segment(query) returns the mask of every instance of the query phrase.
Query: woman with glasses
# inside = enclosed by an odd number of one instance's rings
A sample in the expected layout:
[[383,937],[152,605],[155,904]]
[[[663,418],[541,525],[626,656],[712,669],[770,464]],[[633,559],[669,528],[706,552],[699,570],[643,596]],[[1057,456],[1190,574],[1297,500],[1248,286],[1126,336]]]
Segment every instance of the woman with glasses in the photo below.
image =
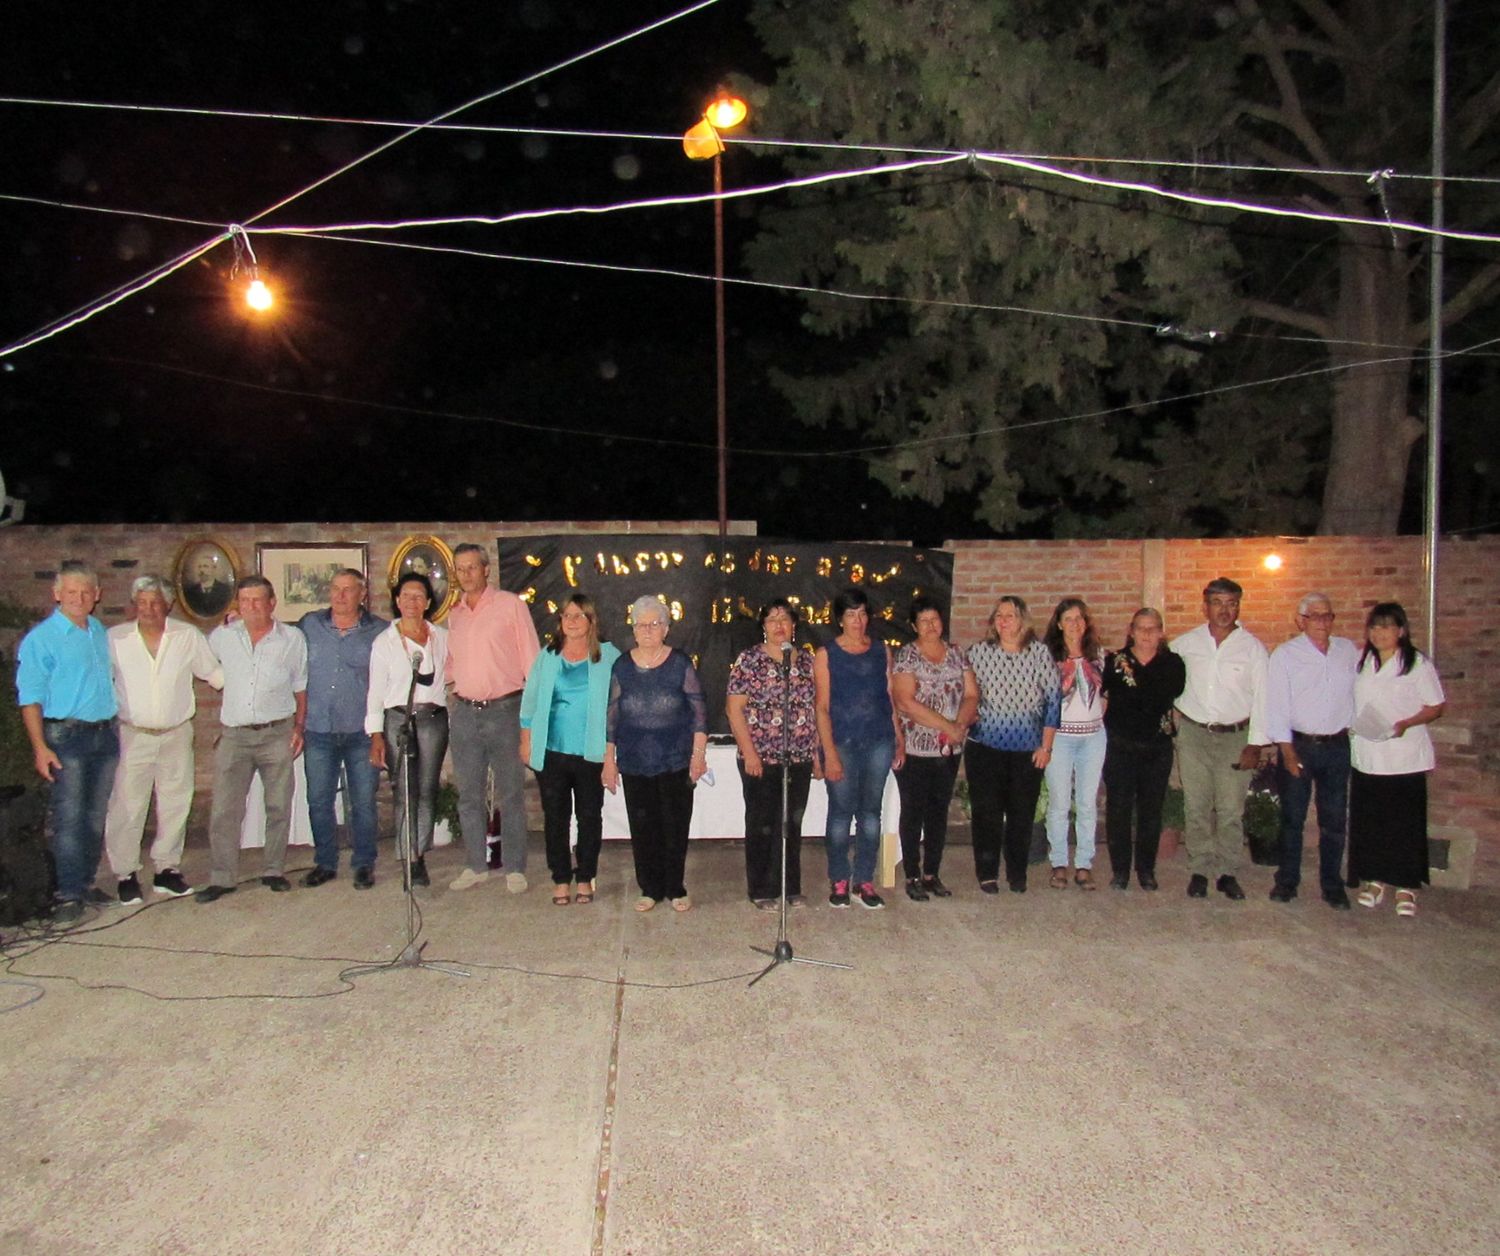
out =
[[666,644],[670,612],[657,597],[640,597],[630,608],[636,645],[612,666],[602,784],[613,793],[623,780],[637,880],[641,893],[635,910],[646,913],[664,899],[677,911],[686,912],[693,906],[684,883],[694,785],[707,769],[707,708],[699,678],[688,657]]

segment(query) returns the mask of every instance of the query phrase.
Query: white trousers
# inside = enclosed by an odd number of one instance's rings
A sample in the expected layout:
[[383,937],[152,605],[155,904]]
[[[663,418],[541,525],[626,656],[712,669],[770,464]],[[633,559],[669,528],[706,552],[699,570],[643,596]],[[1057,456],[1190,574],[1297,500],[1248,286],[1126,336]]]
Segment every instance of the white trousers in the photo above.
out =
[[165,733],[147,733],[122,723],[119,730],[121,751],[106,819],[105,845],[109,863],[116,879],[124,879],[141,869],[141,845],[144,827],[153,792],[156,798],[156,827],[150,853],[156,872],[180,867],[188,818],[194,794],[194,724],[191,720]]

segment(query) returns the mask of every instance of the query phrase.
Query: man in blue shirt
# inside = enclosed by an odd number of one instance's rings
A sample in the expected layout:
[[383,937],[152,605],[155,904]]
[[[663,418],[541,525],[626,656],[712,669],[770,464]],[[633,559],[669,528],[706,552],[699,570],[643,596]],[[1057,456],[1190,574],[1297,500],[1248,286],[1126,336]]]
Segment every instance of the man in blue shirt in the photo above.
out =
[[376,799],[380,771],[370,760],[370,736],[364,731],[371,648],[389,622],[370,613],[363,605],[366,587],[364,576],[354,569],[342,569],[331,580],[329,609],[305,614],[297,624],[307,640],[308,662],[307,715],[305,755],[309,816],[314,840],[316,865],[302,884],[313,888],[336,878],[339,859],[334,803],[342,767],[347,780],[346,805],[352,820],[354,885],[357,890],[373,887],[377,832]]
[[101,594],[97,574],[79,562],[64,563],[52,587],[57,609],[24,637],[18,650],[17,696],[38,774],[51,784],[47,825],[56,866],[58,904],[51,919],[58,925],[70,925],[82,918],[84,902],[109,903],[112,898],[92,886],[101,856],[105,820],[119,752],[115,718],[117,712],[106,629],[92,614]]

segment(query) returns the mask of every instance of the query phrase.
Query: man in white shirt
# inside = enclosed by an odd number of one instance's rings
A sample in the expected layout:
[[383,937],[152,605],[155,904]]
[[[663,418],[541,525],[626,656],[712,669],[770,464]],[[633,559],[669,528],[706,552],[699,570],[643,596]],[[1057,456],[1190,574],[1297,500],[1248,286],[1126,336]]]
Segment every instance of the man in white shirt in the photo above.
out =
[[150,853],[155,872],[152,889],[161,894],[180,897],[190,890],[179,869],[194,791],[194,677],[222,689],[224,675],[202,632],[188,624],[168,618],[169,588],[157,575],[142,575],[130,585],[136,619],[110,628],[107,634],[119,711],[120,756],[106,819],[105,848],[122,903],[140,902],[141,839],[153,792],[156,799],[156,830]]
[[1266,742],[1264,723],[1267,653],[1262,643],[1237,623],[1243,589],[1233,580],[1220,577],[1205,586],[1203,607],[1206,623],[1173,640],[1170,648],[1183,659],[1187,672],[1187,686],[1176,702],[1178,763],[1184,793],[1186,842],[1190,874],[1188,896],[1206,898],[1209,878],[1216,875],[1216,888],[1230,900],[1242,900],[1245,895],[1235,876],[1243,845],[1243,810],[1249,780]]
[[275,595],[270,581],[261,576],[245,576],[236,582],[238,620],[215,629],[208,641],[224,672],[224,693],[221,711],[222,731],[216,755],[214,794],[210,825],[211,883],[195,895],[196,902],[211,903],[236,890],[241,831],[249,785],[257,773],[261,776],[265,806],[265,839],[262,884],[279,893],[292,888],[284,873],[293,791],[293,761],[303,748],[308,670],[306,639],[299,630],[274,619]]
[[1301,598],[1295,619],[1303,634],[1279,646],[1271,655],[1267,678],[1266,733],[1280,750],[1281,860],[1269,898],[1285,904],[1296,898],[1302,870],[1303,834],[1309,802],[1316,789],[1320,884],[1324,900],[1335,909],[1348,910],[1351,905],[1340,874],[1345,845],[1350,756],[1349,728],[1354,716],[1354,686],[1360,652],[1352,641],[1331,636],[1335,617],[1329,596],[1316,591]]

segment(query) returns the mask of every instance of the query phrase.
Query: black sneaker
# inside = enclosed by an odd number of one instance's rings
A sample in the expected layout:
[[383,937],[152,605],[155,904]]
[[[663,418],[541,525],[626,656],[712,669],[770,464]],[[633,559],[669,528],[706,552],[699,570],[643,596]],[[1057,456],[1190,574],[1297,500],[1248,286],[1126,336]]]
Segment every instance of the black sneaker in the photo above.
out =
[[373,887],[375,880],[372,867],[362,866],[354,869],[353,885],[356,890],[365,890]]
[[[86,905],[105,906],[116,906],[121,901],[109,895],[96,887],[91,886],[85,892],[82,900]],[[139,897],[139,890],[137,886],[137,897]]]
[[414,886],[430,887],[431,881],[425,865],[425,857],[419,857],[411,863],[411,881]]
[[176,897],[188,895],[192,889],[177,869],[167,869],[157,873],[153,879],[153,890],[159,893]]
[[142,901],[142,891],[136,874],[132,873],[126,878],[119,881],[118,888],[119,902],[123,904],[137,903]]
[[70,927],[80,921],[84,914],[84,908],[82,902],[75,900],[65,900],[56,904],[51,912],[50,923],[58,927]]
[[868,909],[882,909],[885,905],[884,900],[880,897],[872,883],[867,882],[861,884],[858,889],[858,896],[862,906]]
[[829,904],[836,908],[848,908],[851,904],[851,899],[848,881],[837,881],[831,883],[831,892],[829,896]]
[[1207,876],[1200,874],[1193,874],[1190,878],[1186,892],[1188,897],[1203,898],[1207,897],[1208,885]]
[[909,878],[905,884],[905,892],[909,899],[916,902],[929,902],[930,896],[919,878]]
[[951,897],[952,893],[936,875],[922,877],[922,886],[932,897],[941,898]]

